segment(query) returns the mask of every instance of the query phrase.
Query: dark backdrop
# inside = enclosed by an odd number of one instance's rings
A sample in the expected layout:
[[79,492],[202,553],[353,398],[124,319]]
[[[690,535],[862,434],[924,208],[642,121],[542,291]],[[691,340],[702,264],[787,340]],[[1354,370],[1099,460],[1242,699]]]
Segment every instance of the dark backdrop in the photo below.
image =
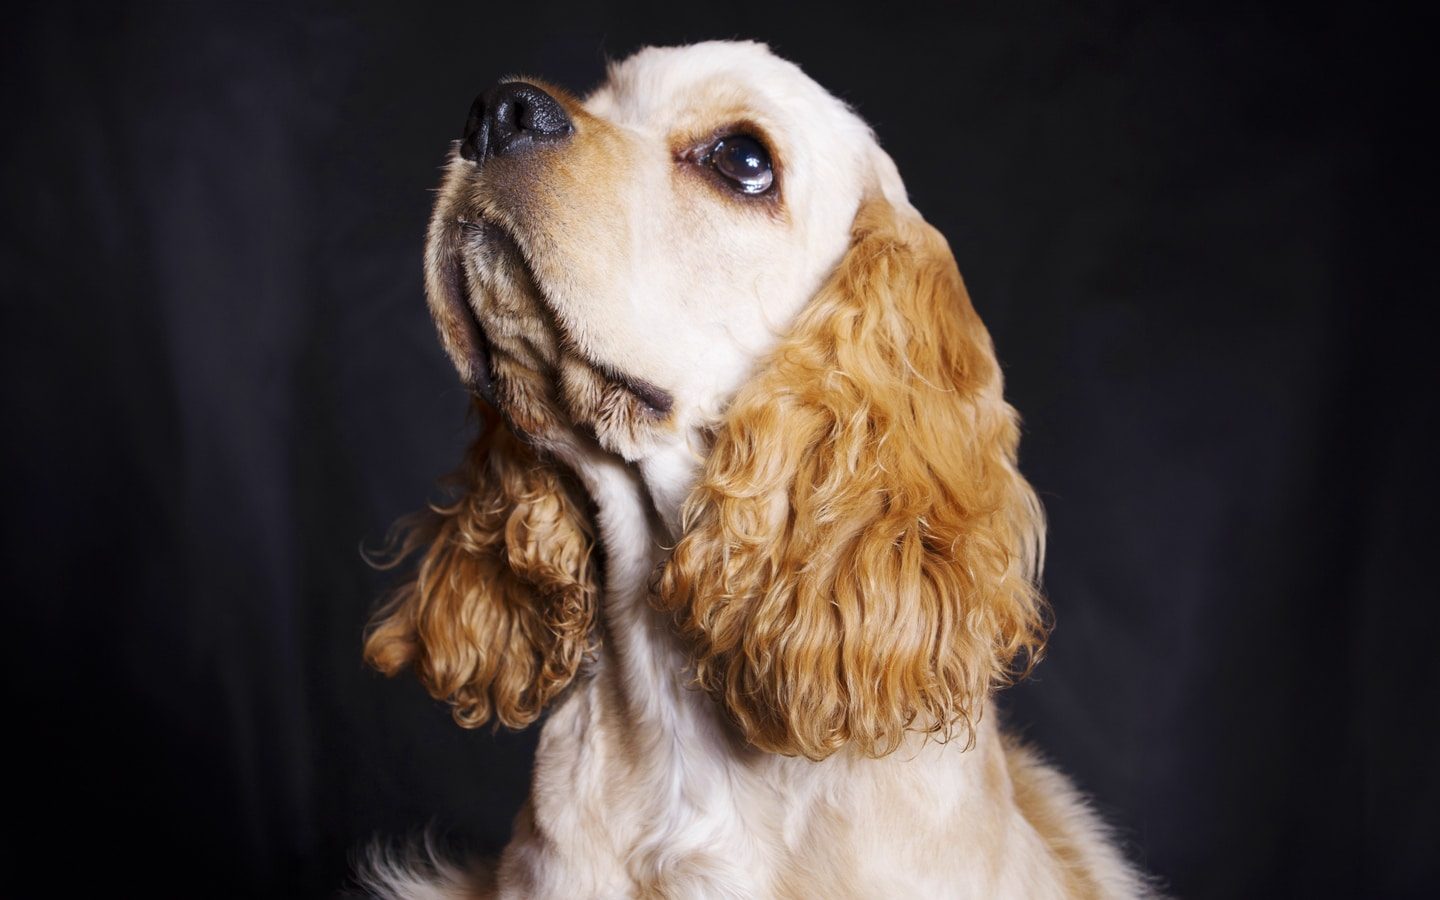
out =
[[764,38],[874,122],[922,211],[948,235],[1006,366],[1010,395],[1027,420],[1022,464],[1046,501],[1052,524],[1047,584],[1059,624],[1038,678],[1005,697],[1006,715],[1091,793],[1140,861],[1183,897],[1417,895],[1434,886],[1437,672],[1430,515],[1436,497],[1430,339],[1412,311],[1434,301],[1430,221],[1404,204],[1429,158],[1416,24],[1382,11],[1101,3],[924,9],[908,1],[798,12],[752,4],[565,4],[153,6],[51,4],[3,15],[3,540],[7,886],[38,874],[105,894],[323,896],[344,883],[347,852],[364,839],[436,825],[457,844],[495,851],[526,788],[534,734],[465,733],[409,679],[387,682],[361,666],[361,627],[386,581],[363,565],[358,548],[425,501],[466,444],[465,399],[439,350],[421,300],[421,240],[439,165],[475,93],[507,74],[528,71],[582,89],[635,46],[728,36]]

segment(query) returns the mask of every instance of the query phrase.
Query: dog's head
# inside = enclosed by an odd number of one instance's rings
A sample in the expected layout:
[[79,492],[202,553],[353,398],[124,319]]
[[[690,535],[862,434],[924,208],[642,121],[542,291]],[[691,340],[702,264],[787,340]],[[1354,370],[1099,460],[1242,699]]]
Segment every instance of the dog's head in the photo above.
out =
[[587,648],[598,596],[586,499],[557,461],[608,453],[638,467],[676,544],[654,598],[693,649],[697,677],[750,742],[763,749],[820,759],[849,744],[874,755],[894,748],[908,729],[944,733],[971,721],[991,689],[1037,655],[1043,640],[1043,607],[1035,585],[1044,539],[1038,502],[1015,466],[1018,431],[988,335],[973,310],[945,241],[909,205],[896,170],[865,124],[794,66],[757,44],[716,43],[643,51],[611,69],[607,83],[582,101],[537,82],[509,81],[480,97],[449,163],[429,231],[427,295],[443,341],[463,380],[509,424],[486,429],[462,475],[461,495],[410,537],[425,553],[417,575],[380,613],[366,650],[386,672],[414,663],[434,694],[451,700],[462,723],[527,724],[574,676]]

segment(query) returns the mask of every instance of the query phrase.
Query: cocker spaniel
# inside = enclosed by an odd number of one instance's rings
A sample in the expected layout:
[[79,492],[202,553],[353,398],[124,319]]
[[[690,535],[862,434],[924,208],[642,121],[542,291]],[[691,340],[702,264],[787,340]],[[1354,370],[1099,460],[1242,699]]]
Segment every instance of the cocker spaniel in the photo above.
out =
[[1084,897],[1145,895],[1147,887],[1067,780],[998,730],[989,697],[1039,659],[1048,616],[1036,583],[1045,545],[1041,506],[1016,466],[1017,416],[1003,397],[1000,367],[944,239],[911,206],[895,166],[853,111],[761,44],[721,42],[642,51],[611,68],[606,83],[583,100],[540,82],[508,81],[480,96],[450,157],[428,232],[425,286],[442,341],[483,415],[483,430],[458,477],[459,495],[411,528],[404,546],[420,556],[416,571],[376,616],[365,647],[368,660],[387,674],[411,668],[463,725],[529,726],[546,710],[530,796],[498,865],[489,871],[378,861],[369,887],[392,897]]

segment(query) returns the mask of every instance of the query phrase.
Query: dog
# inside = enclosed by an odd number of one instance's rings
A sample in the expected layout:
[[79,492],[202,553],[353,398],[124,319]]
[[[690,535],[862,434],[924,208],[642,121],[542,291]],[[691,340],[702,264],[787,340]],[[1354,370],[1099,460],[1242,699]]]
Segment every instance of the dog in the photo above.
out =
[[482,432],[457,477],[455,498],[412,523],[402,549],[419,557],[414,573],[379,611],[367,636],[366,659],[388,675],[411,668],[463,726],[527,727],[545,713],[530,795],[494,868],[377,858],[366,878],[378,897],[1130,897],[1151,891],[1068,780],[999,730],[990,696],[1040,659],[1050,619],[1037,584],[1045,550],[1042,508],[1017,467],[1018,427],[988,333],[971,304],[946,241],[912,207],[896,167],[855,112],[759,43],[715,42],[644,50],[610,68],[606,82],[583,100],[538,81],[508,81],[478,97],[448,161],[429,229],[425,260],[427,300],[445,349],[482,412]]

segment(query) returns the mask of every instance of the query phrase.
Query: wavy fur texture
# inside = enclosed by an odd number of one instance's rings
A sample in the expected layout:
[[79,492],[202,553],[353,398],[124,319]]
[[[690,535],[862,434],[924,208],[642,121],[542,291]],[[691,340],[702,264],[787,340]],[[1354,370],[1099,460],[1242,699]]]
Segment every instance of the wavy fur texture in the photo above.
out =
[[471,449],[465,465],[451,480],[459,496],[405,524],[396,561],[423,551],[412,578],[401,585],[377,615],[366,640],[365,660],[388,675],[412,666],[433,697],[451,702],[456,722],[472,728],[492,719],[517,730],[533,722],[550,699],[570,684],[591,646],[597,591],[592,565],[593,538],[580,495],[568,477],[552,464],[544,463],[482,407],[482,434]]
[[[463,866],[450,861],[438,846],[434,835],[428,831],[408,843],[397,846],[378,841],[371,843],[355,862],[355,881],[370,900],[480,900],[492,894],[495,888],[492,868],[481,865]],[[347,894],[339,900],[349,900]]]
[[1017,657],[1026,669],[1044,646],[1044,606],[1035,583],[1043,546],[1043,519],[1035,495],[1016,469],[1016,413],[1005,403],[990,338],[974,312],[944,239],[915,217],[899,217],[887,202],[876,197],[857,216],[852,246],[832,280],[805,310],[768,365],[741,389],[724,420],[698,485],[684,507],[684,533],[664,573],[658,598],[696,648],[697,681],[727,709],[749,742],[765,750],[822,759],[851,744],[871,756],[892,752],[910,728],[949,737],[957,722],[966,732],[992,687],[1009,680]]

